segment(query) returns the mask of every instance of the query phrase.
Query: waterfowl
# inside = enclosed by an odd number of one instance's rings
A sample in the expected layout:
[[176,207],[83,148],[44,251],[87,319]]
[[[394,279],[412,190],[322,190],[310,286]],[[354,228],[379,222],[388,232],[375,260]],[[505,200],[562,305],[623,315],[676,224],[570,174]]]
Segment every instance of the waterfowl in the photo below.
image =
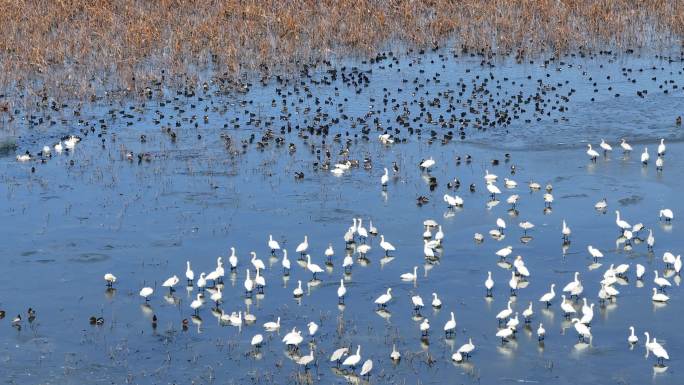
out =
[[620,217],[620,212],[619,210],[615,210],[616,218],[615,222],[619,228],[623,231],[631,229],[631,225]]
[[512,246],[509,245],[501,249],[496,252],[496,255],[499,256],[501,260],[505,260],[507,256],[511,254],[512,252]]
[[162,285],[164,287],[168,287],[170,293],[174,291],[174,287],[179,281],[179,280],[178,276],[174,275],[173,276],[164,281]]
[[519,281],[518,277],[516,275],[515,271],[511,271],[511,277],[509,281],[509,284],[511,296],[516,296],[516,292],[518,287]]
[[286,249],[283,249],[283,257],[281,261],[281,264],[283,268],[283,272],[285,275],[289,275],[291,264],[290,260],[288,258]]
[[319,265],[312,263],[311,262],[311,257],[308,253],[306,256],[307,263],[306,266],[308,270],[312,273],[312,279],[316,281],[316,274],[321,273],[324,271]]
[[620,145],[623,150],[624,153],[627,153],[632,151],[633,150],[632,146],[628,144],[624,138],[622,140],[621,138],[621,143]]
[[421,336],[424,337],[428,336],[430,327],[429,321],[426,317],[422,322],[419,327],[421,332]]
[[607,199],[605,198],[603,198],[594,205],[594,208],[599,211],[605,211],[607,208]]
[[394,251],[396,250],[394,246],[389,242],[385,241],[384,236],[385,235],[381,235],[381,239],[380,246],[385,252],[385,255],[388,256],[389,254],[389,252]]
[[570,321],[574,324],[574,327],[577,332],[580,339],[581,340],[585,340],[583,339],[588,338],[590,339],[592,337],[591,332],[589,327],[582,323],[580,321],[578,318],[574,318]]
[[258,349],[259,348],[260,348],[263,341],[263,335],[261,334],[257,334],[253,336],[251,340],[251,346],[252,346]]
[[115,282],[116,282],[117,278],[117,277],[110,273],[106,273],[104,276],[104,279],[106,282],[107,287],[112,287]]
[[664,365],[664,360],[669,360],[669,356],[667,352],[662,345],[658,344],[657,345],[656,339],[654,336],[654,342],[655,344],[651,350],[654,355],[657,359],[658,364],[660,365]]
[[463,357],[461,353],[460,352],[456,352],[452,354],[451,358],[453,362],[459,363],[463,361]]
[[390,358],[394,361],[396,362],[400,360],[401,356],[400,352],[396,350],[396,346],[397,345],[393,344],[392,352],[390,354]]
[[499,322],[500,323],[506,320],[513,312],[511,305],[512,302],[509,300],[507,303],[507,308],[503,310],[500,311],[496,316],[496,318]]
[[530,273],[526,266],[525,265],[522,256],[518,255],[515,260],[514,259],[513,265],[515,268],[515,274],[518,276],[522,277],[523,280],[529,277]]
[[588,245],[587,249],[594,260],[594,262],[598,262],[598,258],[603,258],[604,256],[600,250],[596,248],[595,249],[592,245]]
[[384,173],[381,177],[380,179],[381,185],[384,189],[387,185],[389,180],[388,172],[388,169],[386,168],[384,168]]
[[451,313],[450,311],[450,318],[445,324],[443,329],[447,337],[455,332],[456,327],[456,323],[455,318],[453,310]]
[[504,178],[504,183],[505,187],[509,189],[513,189],[517,187],[517,182],[513,180],[506,178]]
[[507,198],[506,202],[511,205],[515,208],[519,200],[519,195],[517,194],[513,194]]
[[358,234],[360,239],[365,242],[365,241],[368,237],[368,232],[366,228],[362,226],[362,218],[358,218],[357,230],[357,234]]
[[537,333],[538,341],[543,341],[545,337],[545,330],[542,323],[540,322],[536,332]]
[[251,256],[251,263],[255,270],[265,270],[265,265],[263,261],[257,257],[256,253],[254,251],[250,252]]
[[335,362],[338,367],[340,363],[342,358],[347,354],[348,354],[349,349],[347,347],[343,347],[335,350],[330,357],[329,361],[331,362]]
[[580,322],[586,325],[590,325],[592,320],[593,320],[594,314],[594,303],[587,307],[586,298],[587,297],[583,298],[584,302],[584,306],[582,308],[582,316],[580,320]]
[[659,293],[657,292],[657,288],[652,288],[653,292],[652,299],[654,302],[660,302],[664,303],[668,301],[670,297],[663,293]]
[[604,153],[605,154],[610,151],[612,151],[612,146],[605,142],[606,141],[602,138],[601,140],[600,147],[603,149]]
[[671,252],[667,251],[663,254],[663,255],[662,259],[666,266],[666,268],[667,268],[671,267],[674,263],[676,258]]
[[216,307],[218,310],[219,305],[222,300],[222,293],[220,287],[215,291],[215,292],[211,294],[210,298],[213,302],[214,301]]
[[514,333],[514,329],[508,326],[504,328],[497,331],[496,336],[497,337],[501,338],[502,344],[504,344]]
[[652,229],[649,229],[649,234],[647,237],[646,244],[647,242],[647,248],[650,250],[652,250],[655,242],[655,239],[653,235]]
[[567,225],[565,220],[563,218],[562,223],[562,232],[563,240],[567,242],[568,241],[571,234],[571,230]]
[[194,310],[194,314],[197,315],[199,310],[203,304],[202,297],[203,296],[199,293],[198,292],[196,299],[191,302],[190,307]]
[[658,271],[654,270],[655,277],[653,281],[660,289],[662,292],[667,287],[671,287],[671,283],[665,278],[661,277],[658,276]]
[[597,158],[598,158],[599,154],[596,150],[593,149],[591,144],[587,144],[588,149],[587,150],[586,152],[592,161],[592,162],[596,162]]
[[629,326],[630,334],[627,339],[628,343],[632,344],[636,344],[638,342],[638,338],[635,334],[635,330],[633,326]]
[[495,185],[493,184],[487,184],[486,188],[490,194],[491,199],[495,199],[496,195],[501,193],[500,189]]
[[490,297],[492,294],[492,290],[494,286],[494,280],[493,282],[491,271],[488,271],[488,275],[486,281],[485,279],[486,296]]
[[657,155],[660,157],[664,156],[666,151],[666,146],[662,137],[660,140],[660,143],[657,148]]
[[648,162],[650,158],[650,156],[648,152],[648,148],[646,147],[645,146],[644,151],[641,155],[641,163],[645,166]]
[[506,225],[505,221],[501,218],[497,218],[496,223],[497,226],[499,231],[502,233],[506,229]]
[[331,243],[330,243],[324,252],[324,254],[329,262],[330,261],[334,255],[334,250]]
[[642,279],[645,272],[645,267],[642,265],[641,264],[637,264],[636,267],[636,276],[637,280],[641,280]]
[[429,159],[421,161],[420,166],[421,169],[429,172],[431,167],[432,167],[436,164],[435,160],[431,157]]
[[338,299],[338,303],[344,303],[344,300],[347,290],[344,284],[344,280],[342,279],[340,279],[340,284],[337,290]]
[[498,177],[497,175],[489,173],[489,172],[486,168],[484,178],[486,183],[489,184],[491,184],[497,181]]
[[532,315],[534,314],[532,301],[530,301],[528,307],[523,311],[522,315],[525,320],[525,323],[530,323]]
[[260,274],[261,269],[257,269],[254,281],[255,286],[259,293],[263,294],[266,283],[265,278]]
[[413,269],[413,273],[405,273],[400,275],[401,280],[406,281],[415,281],[417,278],[417,266],[414,266]]
[[148,301],[150,296],[153,294],[154,290],[150,287],[144,287],[140,290],[139,295],[144,298],[145,298],[146,303]]
[[350,355],[343,361],[342,365],[345,366],[349,366],[353,368],[359,363],[361,359],[360,352],[360,345],[357,345],[357,349],[355,354]]
[[475,346],[472,342],[472,338],[469,338],[468,343],[465,344],[460,347],[456,352],[460,353],[466,357],[469,357],[471,353],[475,350]]
[[264,323],[263,326],[267,331],[275,331],[279,329],[280,327],[280,317],[277,317],[277,319],[275,322],[271,321]]
[[667,222],[671,222],[674,217],[673,211],[670,209],[663,209],[659,211],[659,219],[664,220]]
[[317,331],[318,331],[319,327],[315,322],[312,321],[307,324],[309,335],[309,336],[314,337]]
[[532,223],[528,221],[524,221],[519,223],[519,227],[523,229],[525,236],[527,232],[529,230],[530,230],[536,226]]
[[300,255],[304,255],[308,249],[309,245],[308,240],[308,236],[305,235],[304,237],[304,241],[297,246],[296,251],[296,252],[302,254]]
[[572,305],[566,301],[566,299],[565,295],[561,295],[562,300],[560,306],[564,313],[564,317],[567,318],[572,314],[576,313],[576,311]]
[[299,298],[303,296],[303,293],[302,284],[301,280],[298,280],[298,282],[297,286],[293,291],[293,295],[295,298]]
[[306,372],[307,369],[308,371],[308,365],[312,362],[314,361],[314,357],[313,348],[312,348],[309,353],[310,354],[301,357],[296,361],[298,365],[300,365],[304,366]]
[[431,303],[431,304],[433,308],[437,309],[441,308],[442,304],[442,301],[438,298],[436,293],[432,292],[433,299]]
[[252,292],[254,287],[254,281],[251,279],[250,274],[250,270],[246,268],[246,277],[243,285],[245,289],[245,294],[250,296]]
[[230,247],[231,253],[231,254],[228,259],[230,265],[231,271],[233,271],[237,268],[238,260],[236,255],[236,251],[234,247]]
[[556,293],[554,290],[557,284],[553,283],[551,285],[551,290],[547,293],[546,293],[539,298],[539,302],[543,302],[546,303],[546,307],[552,306],[551,305],[551,301],[556,297]]
[[188,284],[188,285],[192,285],[192,284],[194,280],[194,272],[192,271],[190,261],[186,261],[186,270],[185,274]]
[[280,246],[278,242],[274,240],[272,235],[269,234],[269,237],[268,246],[271,250],[271,253],[274,254],[276,250],[280,250]]
[[464,204],[464,200],[460,197],[456,195],[452,196],[448,194],[444,194],[443,199],[447,204],[450,207],[462,207]]
[[370,375],[370,371],[372,370],[373,366],[373,362],[371,359],[367,359],[362,366],[362,368],[360,372],[360,376],[364,376],[369,377]]
[[207,282],[206,277],[206,275],[203,271],[200,275],[200,276],[198,279],[197,286],[200,291],[204,289],[206,286]]
[[385,294],[380,295],[374,302],[376,304],[383,308],[385,308],[387,304],[392,298],[391,292],[392,288],[388,288]]
[[552,202],[553,204],[554,199],[553,195],[550,193],[545,193],[543,196],[543,197],[546,207],[551,207]]

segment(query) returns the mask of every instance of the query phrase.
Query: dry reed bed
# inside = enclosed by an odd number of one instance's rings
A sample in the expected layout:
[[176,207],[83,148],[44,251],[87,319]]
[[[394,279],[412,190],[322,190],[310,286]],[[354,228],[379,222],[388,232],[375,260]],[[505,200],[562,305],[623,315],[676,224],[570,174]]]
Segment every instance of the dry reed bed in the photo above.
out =
[[448,41],[455,45],[494,52],[524,54],[544,50],[558,53],[580,47],[636,48],[666,39],[667,44],[678,44],[684,32],[684,0],[629,1],[625,0],[442,0],[423,1],[357,0],[216,0],[200,1],[178,0],[0,0],[0,88],[9,93],[27,92],[33,95],[84,97],[109,89],[128,89],[138,93],[147,80],[159,79],[162,68],[169,74],[187,74],[193,78],[204,69],[232,80],[256,70],[267,76],[275,72],[287,72],[305,63],[312,63],[336,54],[373,54],[390,42],[404,42],[415,47],[427,47]]

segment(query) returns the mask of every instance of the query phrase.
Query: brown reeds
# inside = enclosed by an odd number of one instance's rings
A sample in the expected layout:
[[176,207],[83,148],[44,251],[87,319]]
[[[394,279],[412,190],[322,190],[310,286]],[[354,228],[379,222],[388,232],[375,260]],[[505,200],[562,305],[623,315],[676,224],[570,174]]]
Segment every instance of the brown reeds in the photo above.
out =
[[152,79],[160,80],[162,68],[168,76],[183,74],[193,77],[206,74],[235,78],[254,71],[266,76],[340,54],[370,55],[395,43],[418,47],[451,44],[455,46],[501,53],[527,54],[547,50],[557,53],[579,48],[637,48],[656,43],[671,47],[679,43],[684,32],[684,1],[678,0],[398,0],[155,0],[0,0],[0,87],[9,94],[88,96],[108,90],[138,91],[135,86]]

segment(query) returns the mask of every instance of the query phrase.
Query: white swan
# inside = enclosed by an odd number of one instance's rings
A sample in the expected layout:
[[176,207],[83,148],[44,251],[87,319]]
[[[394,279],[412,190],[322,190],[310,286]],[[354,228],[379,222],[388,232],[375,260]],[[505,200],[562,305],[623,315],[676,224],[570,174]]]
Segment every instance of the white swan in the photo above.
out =
[[417,278],[417,271],[418,267],[414,265],[413,269],[413,273],[407,273],[401,274],[400,278],[405,281],[415,281]]
[[641,157],[640,159],[642,164],[646,165],[648,162],[650,158],[650,156],[648,152],[648,148],[646,147],[644,147],[644,151],[641,155]]
[[444,330],[446,335],[449,336],[449,335],[454,333],[456,328],[456,322],[453,310],[451,313],[450,311],[450,317],[451,317],[445,324],[443,330]]
[[539,301],[542,302],[546,303],[547,308],[551,305],[551,301],[555,298],[555,290],[554,292],[555,287],[555,283],[551,284],[550,291],[546,293],[540,297]]
[[591,144],[587,144],[588,148],[586,152],[590,159],[595,162],[599,155],[599,153],[595,150],[593,149]]
[[396,250],[394,246],[389,242],[385,241],[384,236],[385,235],[381,235],[381,240],[380,245],[383,250],[385,250],[385,254],[389,256],[389,252],[394,251]]
[[307,260],[307,266],[306,264],[307,269],[311,272],[313,276],[313,280],[316,280],[316,274],[321,273],[324,271],[319,265],[311,263],[311,257],[308,253],[306,256]]
[[308,249],[309,245],[308,240],[308,236],[305,235],[304,237],[304,241],[297,246],[296,251],[296,252],[302,254],[300,255],[304,255]]
[[381,177],[380,182],[381,180],[381,185],[383,188],[387,186],[389,179],[388,173],[388,169],[386,168],[384,168],[384,173]]
[[274,253],[275,253],[276,250],[280,250],[280,246],[278,242],[273,239],[272,235],[269,234],[269,238],[268,245],[271,250],[272,255]]
[[385,294],[380,295],[374,302],[381,307],[385,308],[387,304],[392,298],[391,292],[392,288],[388,288]]

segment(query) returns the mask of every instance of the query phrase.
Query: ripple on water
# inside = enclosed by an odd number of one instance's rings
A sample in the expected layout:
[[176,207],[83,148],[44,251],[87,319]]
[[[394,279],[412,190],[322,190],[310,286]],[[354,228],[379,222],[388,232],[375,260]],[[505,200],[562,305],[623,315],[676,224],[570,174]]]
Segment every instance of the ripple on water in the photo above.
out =
[[69,258],[69,261],[80,263],[96,263],[105,261],[111,258],[108,254],[92,253],[83,253],[76,256]]

